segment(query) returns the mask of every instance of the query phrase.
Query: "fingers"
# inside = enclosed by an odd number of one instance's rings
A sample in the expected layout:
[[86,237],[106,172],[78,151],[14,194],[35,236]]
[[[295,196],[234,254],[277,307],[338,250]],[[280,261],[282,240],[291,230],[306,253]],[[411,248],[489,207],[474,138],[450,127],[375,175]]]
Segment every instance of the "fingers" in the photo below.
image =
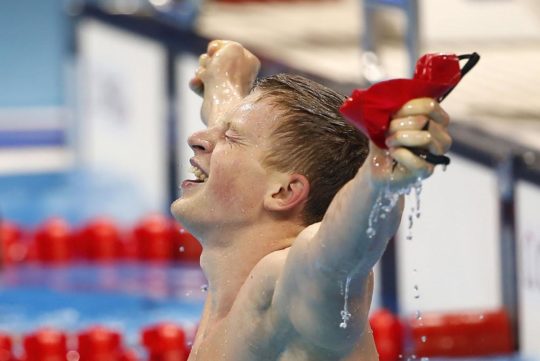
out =
[[215,40],[210,42],[207,48],[207,53],[209,56],[213,56],[217,51],[218,49],[222,47],[224,41],[220,40]]
[[418,115],[422,115],[426,116],[430,119],[443,126],[447,126],[449,122],[449,117],[447,113],[442,109],[437,101],[433,99],[429,98],[417,98],[419,99],[414,99],[408,102],[395,114],[394,118],[399,118]]
[[190,89],[200,96],[204,96],[204,74],[208,65],[212,58],[216,53],[220,49],[227,44],[232,42],[221,40],[215,40],[210,42],[207,48],[207,52],[201,55],[198,62],[200,66],[196,69],[194,78],[190,79],[189,85]]
[[204,96],[204,85],[208,83],[222,83],[227,81],[232,82],[238,91],[242,93],[249,92],[259,70],[260,66],[259,60],[251,53],[240,44],[236,42],[223,40],[214,40],[209,43],[206,52],[199,57],[198,62],[198,67],[193,78],[190,82],[190,88],[198,94]]
[[207,53],[203,53],[199,58],[199,66],[202,67],[206,67],[208,62],[210,58],[209,54]]
[[404,146],[407,147],[413,147],[428,148],[432,140],[431,134],[427,131],[402,130],[404,131],[399,131],[386,138],[386,145],[391,148]]
[[431,175],[434,169],[434,165],[427,162],[414,154],[405,148],[401,147],[402,148],[396,148],[390,149],[390,154],[393,159],[397,161],[399,165],[397,170],[404,174],[404,176],[413,175],[417,178],[425,178]]
[[197,94],[201,96],[204,94],[204,85],[201,79],[197,77],[195,77],[190,80],[189,85],[190,89],[196,93]]
[[443,155],[449,150],[452,142],[450,135],[448,133],[446,128],[434,122],[430,122],[428,130],[415,130],[407,125],[402,128],[396,127],[393,128],[394,132],[389,135],[386,140],[386,145],[391,148],[400,147],[413,147],[425,149],[436,155]]
[[429,117],[422,115],[409,115],[411,116],[406,116],[394,119],[390,122],[389,133],[394,133],[401,130],[420,130],[424,128],[429,121]]
[[386,143],[388,147],[415,147],[425,149],[436,155],[442,155],[448,151],[451,145],[452,141],[447,129],[449,118],[446,112],[442,109],[437,101],[429,98],[419,98],[408,102],[402,107],[390,124]]

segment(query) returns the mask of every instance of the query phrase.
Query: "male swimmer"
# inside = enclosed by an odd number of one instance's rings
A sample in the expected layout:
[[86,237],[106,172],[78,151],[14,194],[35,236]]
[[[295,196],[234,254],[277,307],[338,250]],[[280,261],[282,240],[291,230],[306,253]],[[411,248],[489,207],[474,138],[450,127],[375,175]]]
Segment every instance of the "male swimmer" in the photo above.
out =
[[[194,153],[191,163],[196,179],[182,182],[182,196],[171,205],[173,215],[199,239],[203,247],[201,266],[208,280],[208,295],[189,361],[353,361],[378,359],[368,319],[373,286],[372,269],[399,226],[403,205],[403,198],[387,216],[376,223],[375,235],[370,238],[366,233],[370,212],[378,195],[386,186],[393,190],[401,189],[431,175],[434,167],[403,147],[420,147],[440,156],[450,148],[451,139],[447,131],[448,117],[435,100],[416,99],[406,104],[393,118],[386,141],[389,151],[378,149],[358,130],[344,121],[337,110],[346,98],[319,84],[298,76],[283,74],[255,81],[260,62],[237,42],[213,41],[201,58],[190,87],[204,97],[201,116],[207,128],[190,136],[188,141]],[[348,292],[348,309],[351,315],[346,327],[340,327],[344,302],[343,289],[349,276],[351,280]]]

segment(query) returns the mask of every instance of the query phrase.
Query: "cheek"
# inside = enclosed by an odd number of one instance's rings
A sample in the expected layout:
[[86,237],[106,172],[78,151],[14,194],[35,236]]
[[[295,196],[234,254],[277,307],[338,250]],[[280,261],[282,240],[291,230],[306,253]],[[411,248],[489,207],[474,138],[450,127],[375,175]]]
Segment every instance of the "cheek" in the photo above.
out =
[[215,167],[208,185],[208,188],[211,193],[212,198],[216,200],[225,207],[234,208],[242,207],[253,204],[262,200],[264,190],[262,184],[262,180],[254,170],[239,161],[222,162],[219,167]]

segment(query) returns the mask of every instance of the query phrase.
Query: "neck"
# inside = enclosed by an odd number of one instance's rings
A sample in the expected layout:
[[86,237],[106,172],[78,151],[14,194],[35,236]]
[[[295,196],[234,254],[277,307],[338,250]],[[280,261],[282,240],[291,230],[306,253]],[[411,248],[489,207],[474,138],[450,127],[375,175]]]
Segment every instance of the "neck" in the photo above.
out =
[[258,262],[267,255],[273,252],[290,246],[293,240],[304,227],[296,224],[286,222],[282,224],[270,223],[233,230],[224,230],[222,226],[214,232],[210,232],[204,239],[203,252],[201,256],[201,266],[208,281],[208,290],[211,301],[209,305],[210,318],[216,321],[220,320],[228,314],[240,289],[251,272]]

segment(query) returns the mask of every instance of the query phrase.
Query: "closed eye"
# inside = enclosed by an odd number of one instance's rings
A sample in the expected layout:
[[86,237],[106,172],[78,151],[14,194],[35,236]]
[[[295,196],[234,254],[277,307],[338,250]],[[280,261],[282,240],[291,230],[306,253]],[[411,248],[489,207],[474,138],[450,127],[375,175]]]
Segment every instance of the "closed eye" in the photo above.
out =
[[234,136],[229,134],[225,134],[224,137],[227,143],[231,144],[243,144],[243,142],[241,138],[237,136]]

